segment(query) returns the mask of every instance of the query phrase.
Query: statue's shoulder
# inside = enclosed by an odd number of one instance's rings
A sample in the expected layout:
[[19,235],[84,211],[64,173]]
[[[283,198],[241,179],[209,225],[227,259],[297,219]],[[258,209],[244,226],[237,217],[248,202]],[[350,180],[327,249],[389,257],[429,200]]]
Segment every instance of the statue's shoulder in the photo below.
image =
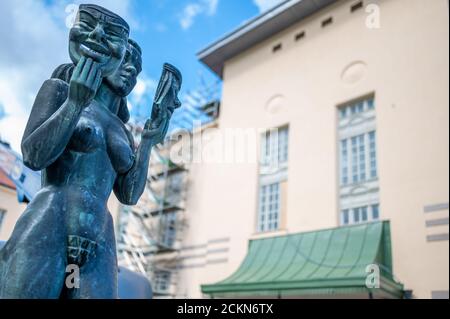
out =
[[44,88],[53,89],[55,90],[68,91],[69,87],[69,84],[66,82],[62,80],[53,78],[50,78],[45,81],[42,86]]
[[42,85],[35,99],[27,125],[24,133],[24,137],[28,136],[38,127],[54,114],[66,100],[68,95],[68,84],[59,79],[47,79]]
[[41,101],[46,100],[50,102],[51,100],[51,104],[57,104],[58,108],[66,99],[68,94],[69,85],[65,82],[59,79],[52,78],[45,81],[42,85],[39,91],[37,99]]
[[74,63],[66,63],[68,64],[63,64],[58,66],[53,72],[51,76],[52,79],[59,79],[67,83],[69,83],[76,65],[72,64]]
[[41,87],[41,91],[47,92],[51,94],[57,93],[62,95],[67,94],[69,85],[68,84],[73,73],[75,65],[71,63],[63,64],[58,66],[52,73],[51,78],[45,81]]
[[75,65],[71,63],[63,64],[58,66],[53,72],[50,79],[46,80],[41,87],[39,94],[41,96],[45,99],[46,98],[51,100],[55,99],[59,102],[63,102],[67,98],[70,79],[71,79]]

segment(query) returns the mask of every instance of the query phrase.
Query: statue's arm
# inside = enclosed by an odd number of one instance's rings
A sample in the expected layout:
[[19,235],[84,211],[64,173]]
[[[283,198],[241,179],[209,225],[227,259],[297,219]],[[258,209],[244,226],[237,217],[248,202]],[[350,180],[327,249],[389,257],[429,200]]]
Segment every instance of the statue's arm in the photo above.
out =
[[50,165],[62,152],[71,136],[71,131],[75,125],[80,112],[76,107],[67,101],[68,85],[63,81],[56,79],[51,79],[44,82],[35,100],[22,140],[21,148],[25,165],[34,170],[40,170]]
[[21,146],[24,164],[34,170],[41,170],[52,164],[63,152],[71,138],[82,111],[90,102],[94,96],[101,80],[101,75],[96,65],[91,61],[82,60],[76,67],[69,86],[67,83],[57,79],[51,79],[44,82],[35,100],[22,140]]
[[153,144],[152,139],[147,138],[143,138],[136,152],[133,165],[127,173],[118,175],[115,182],[114,188],[114,192],[119,201],[123,204],[128,205],[135,205],[138,201],[145,189],[147,178],[150,156]]
[[169,125],[171,114],[166,108],[160,108],[159,110],[152,119],[147,120],[142,133],[141,142],[136,153],[134,164],[128,172],[124,174],[119,174],[114,185],[114,191],[120,202],[126,205],[135,205],[145,189],[147,179],[150,156],[152,147],[162,142],[167,133]]

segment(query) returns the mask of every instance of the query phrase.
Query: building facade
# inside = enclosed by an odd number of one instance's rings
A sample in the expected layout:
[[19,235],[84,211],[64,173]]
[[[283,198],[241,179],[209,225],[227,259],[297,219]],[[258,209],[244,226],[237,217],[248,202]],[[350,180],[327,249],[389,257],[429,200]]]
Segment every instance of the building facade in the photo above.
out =
[[[184,245],[192,252],[185,261],[178,292],[189,297],[202,297],[200,284],[213,284],[233,274],[247,255],[249,240],[325,229],[380,220],[390,221],[394,275],[415,298],[448,298],[449,283],[448,204],[448,127],[449,96],[448,91],[448,2],[414,0],[344,1],[288,1],[257,18],[202,51],[198,57],[223,79],[223,92],[218,131],[225,133],[226,129],[261,128],[256,145],[259,161],[233,164],[215,163],[194,164],[187,212],[190,226]],[[268,162],[265,151],[271,142],[270,130],[280,128],[275,148],[279,171],[261,174]]]
[[14,226],[21,213],[25,210],[25,205],[18,202],[15,184],[13,182],[1,168],[0,171],[0,241],[4,241],[8,239],[12,232]]

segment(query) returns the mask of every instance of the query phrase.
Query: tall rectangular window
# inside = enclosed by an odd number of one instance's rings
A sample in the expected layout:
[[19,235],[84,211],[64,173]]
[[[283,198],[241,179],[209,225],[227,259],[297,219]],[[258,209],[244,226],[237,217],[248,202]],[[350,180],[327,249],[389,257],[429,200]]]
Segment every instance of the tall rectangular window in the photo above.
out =
[[370,177],[372,178],[376,178],[377,176],[377,169],[376,152],[376,148],[375,131],[373,131],[369,133],[369,148],[370,168]]
[[[369,179],[372,179],[377,177],[376,165],[375,132],[369,132],[371,133],[357,135],[350,138],[345,138],[340,141],[340,167],[341,185],[347,185],[349,182],[348,176],[349,165],[351,165],[351,182],[356,183],[363,182]],[[349,141],[351,145],[351,155],[349,158],[348,153],[347,144]],[[367,166],[367,158],[371,159],[370,160],[369,166]],[[370,147],[366,147],[368,143]]]
[[371,221],[379,219],[379,209],[378,200],[379,189],[378,182],[375,110],[375,104],[374,97],[371,96],[339,106],[338,113],[339,159],[340,200],[341,224],[351,224]]
[[263,137],[261,157],[261,161],[262,165],[269,166],[275,166],[281,164],[286,164],[288,160],[288,128],[287,127],[281,128],[274,129],[264,133]]
[[345,224],[349,224],[349,210],[347,209],[345,210],[343,210],[342,214],[343,218],[342,223]]
[[288,129],[284,128],[279,130],[279,144],[278,159],[280,163],[287,163],[288,159]]
[[260,232],[274,231],[280,228],[281,214],[281,205],[282,197],[286,195],[282,193],[282,183],[287,181],[287,174],[289,134],[288,127],[283,127],[270,130],[266,132],[262,135],[261,148],[261,160],[259,176],[259,195],[257,221],[257,231]]
[[161,231],[161,235],[160,240],[162,245],[166,248],[173,248],[176,238],[176,224],[177,213],[175,212],[169,212],[164,214],[160,217],[161,219],[161,225],[160,229]]
[[375,204],[371,206],[372,219],[377,220],[379,219],[379,205],[377,204]]
[[360,221],[360,208],[354,208],[353,211],[353,219],[355,223],[359,223]]
[[341,185],[345,185],[348,184],[348,153],[347,144],[348,140],[347,139],[343,139],[341,142]]
[[368,221],[367,207],[361,207],[361,221],[364,222]]
[[279,224],[280,206],[280,190],[279,183],[273,183],[275,184],[265,185],[261,186],[260,191],[260,200],[259,205],[260,209],[259,216],[259,225],[258,230],[261,232],[268,231],[272,231],[278,229]]
[[156,294],[165,294],[169,293],[170,287],[171,274],[169,271],[161,270],[157,270],[154,274],[153,288]]
[[360,135],[358,136],[359,144],[359,180],[362,181],[366,180],[366,174],[365,155],[365,142],[364,135]]
[[352,137],[351,139],[352,149],[352,179],[353,183],[355,183],[359,181],[358,166],[358,146],[357,141],[358,141],[356,137]]

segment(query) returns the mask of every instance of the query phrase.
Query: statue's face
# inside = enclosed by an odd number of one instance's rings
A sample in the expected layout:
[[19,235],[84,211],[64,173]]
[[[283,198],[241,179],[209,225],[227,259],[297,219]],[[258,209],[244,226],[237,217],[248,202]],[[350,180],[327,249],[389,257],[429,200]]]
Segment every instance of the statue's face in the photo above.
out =
[[105,77],[114,73],[120,65],[125,54],[128,41],[128,29],[109,16],[95,10],[83,9],[79,10],[74,26],[71,28],[69,38],[69,52],[72,62],[77,64],[82,56],[90,58],[102,65],[102,75]]
[[105,78],[106,83],[120,96],[124,97],[130,94],[134,88],[137,82],[137,77],[142,70],[142,61],[141,54],[135,49],[130,45],[129,45],[122,63],[115,73]]

